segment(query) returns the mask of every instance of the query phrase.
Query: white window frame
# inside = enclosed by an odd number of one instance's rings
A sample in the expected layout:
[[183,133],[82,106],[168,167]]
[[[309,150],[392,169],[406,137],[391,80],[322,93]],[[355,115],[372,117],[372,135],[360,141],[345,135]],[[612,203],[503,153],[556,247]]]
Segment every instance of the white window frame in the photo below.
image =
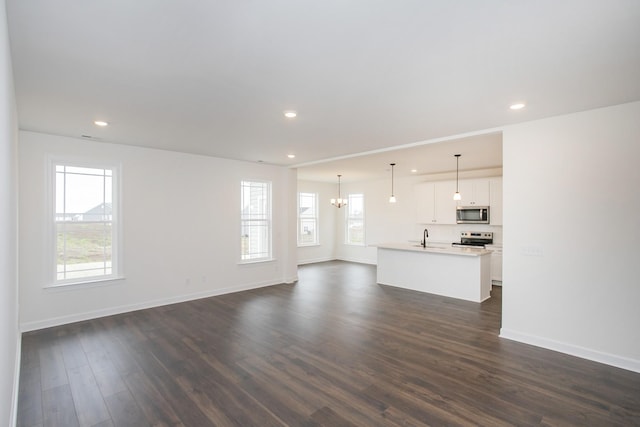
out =
[[[272,261],[273,257],[272,218],[272,182],[263,180],[242,180],[240,184],[240,246],[239,255],[241,264],[245,264]],[[263,213],[252,214],[244,209],[245,203],[245,188],[250,186],[260,187],[264,187],[264,201],[266,205]],[[244,249],[252,237],[246,233],[246,227],[250,227],[251,223],[253,227],[265,227],[266,231],[265,236],[267,240],[265,250],[261,256],[261,252],[251,253],[245,253]]]
[[[364,193],[355,193],[353,194],[348,194],[348,203],[346,207],[345,214],[345,245],[361,246],[366,246],[365,222]],[[350,229],[350,225],[357,221],[362,222],[362,242],[354,242],[351,237]],[[352,215],[352,208],[354,205],[353,201],[357,198],[362,198],[362,211],[361,215],[357,216]]]
[[[47,199],[49,252],[49,278],[45,284],[44,288],[58,288],[81,285],[106,284],[112,281],[123,279],[122,256],[121,185],[121,165],[116,163],[98,163],[92,160],[56,158],[50,157],[48,163],[48,172],[49,190]],[[57,166],[63,166],[77,168],[102,169],[111,171],[112,195],[111,219],[97,222],[107,222],[111,224],[111,274],[90,275],[81,277],[58,279],[57,233],[59,224],[71,221],[58,221],[56,217],[56,194]]]
[[[319,223],[318,212],[318,199],[319,201],[318,193],[306,192],[299,192],[298,195],[297,236],[297,243],[299,247],[314,246],[319,246],[319,231],[318,227]],[[303,221],[313,221],[314,227],[314,238],[312,242],[302,242],[302,227]],[[301,216],[301,200],[303,196],[313,198],[313,212],[307,216]]]

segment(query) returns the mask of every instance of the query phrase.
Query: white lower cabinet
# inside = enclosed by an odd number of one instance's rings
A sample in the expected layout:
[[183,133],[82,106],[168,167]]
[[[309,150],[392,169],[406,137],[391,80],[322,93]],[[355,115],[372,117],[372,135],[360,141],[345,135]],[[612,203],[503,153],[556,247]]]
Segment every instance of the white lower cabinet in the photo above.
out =
[[502,246],[487,245],[486,249],[491,251],[491,279],[493,284],[500,286],[502,285]]

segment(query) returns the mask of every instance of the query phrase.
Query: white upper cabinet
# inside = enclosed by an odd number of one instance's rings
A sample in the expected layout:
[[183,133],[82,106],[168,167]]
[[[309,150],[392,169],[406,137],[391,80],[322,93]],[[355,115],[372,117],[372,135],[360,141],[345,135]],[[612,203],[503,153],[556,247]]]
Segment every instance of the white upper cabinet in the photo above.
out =
[[502,177],[497,177],[489,179],[490,189],[490,225],[503,225],[503,217],[502,213],[503,209],[502,196]]
[[439,181],[418,183],[414,187],[414,192],[416,211],[416,222],[422,224],[456,224],[456,206],[490,206],[490,224],[502,226],[502,177],[493,177],[464,180],[460,180],[458,186],[462,197],[461,201],[453,201],[453,195],[456,190],[456,181]]
[[444,224],[456,224],[456,201],[452,199],[455,192],[455,181],[442,181],[435,183],[435,218],[437,223]]
[[455,192],[455,181],[439,181],[437,182],[427,182],[416,184],[414,188],[415,192],[416,208],[416,222],[423,224],[433,223],[444,224],[456,224],[456,202],[452,199]]
[[463,180],[459,181],[459,189],[462,199],[456,203],[459,206],[490,206],[490,185],[488,179],[471,179],[469,180]]

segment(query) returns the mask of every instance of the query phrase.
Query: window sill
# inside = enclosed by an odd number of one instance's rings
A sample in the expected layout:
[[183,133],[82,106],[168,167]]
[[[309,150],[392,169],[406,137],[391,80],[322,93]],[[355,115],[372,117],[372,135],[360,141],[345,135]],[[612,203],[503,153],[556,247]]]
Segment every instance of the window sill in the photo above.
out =
[[123,276],[111,276],[107,278],[89,278],[85,280],[80,281],[76,281],[65,283],[61,283],[46,285],[42,288],[49,291],[62,290],[70,290],[82,288],[89,288],[103,286],[107,286],[113,284],[113,282],[124,280],[126,278]]
[[298,248],[311,247],[317,247],[322,246],[318,243],[313,243],[315,244],[298,244],[297,246]]

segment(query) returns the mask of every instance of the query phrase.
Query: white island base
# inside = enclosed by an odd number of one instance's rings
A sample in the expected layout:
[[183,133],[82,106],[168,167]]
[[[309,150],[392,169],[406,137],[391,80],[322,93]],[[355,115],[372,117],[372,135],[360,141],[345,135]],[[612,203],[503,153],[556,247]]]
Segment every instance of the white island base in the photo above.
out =
[[482,302],[490,297],[491,284],[490,269],[490,252],[484,249],[464,248],[426,248],[397,244],[378,245],[377,255],[377,283],[476,302]]

